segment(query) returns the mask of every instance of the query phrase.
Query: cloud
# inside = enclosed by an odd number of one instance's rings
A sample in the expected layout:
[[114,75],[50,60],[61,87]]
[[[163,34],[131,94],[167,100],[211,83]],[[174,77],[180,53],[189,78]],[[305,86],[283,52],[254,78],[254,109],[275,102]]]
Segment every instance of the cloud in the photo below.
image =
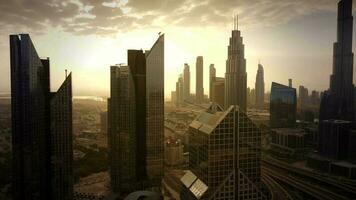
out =
[[188,27],[205,26],[218,26],[232,24],[232,17],[234,13],[239,13],[239,23],[244,26],[274,26],[280,24],[286,23],[295,18],[321,11],[331,11],[336,12],[337,0],[226,0],[115,0],[12,0],[10,1],[0,1],[0,34],[4,34],[21,32],[44,33],[48,27],[59,27],[64,31],[76,34],[86,34],[109,35],[119,32],[123,32],[138,28],[143,28],[153,26],[162,26],[171,25]]

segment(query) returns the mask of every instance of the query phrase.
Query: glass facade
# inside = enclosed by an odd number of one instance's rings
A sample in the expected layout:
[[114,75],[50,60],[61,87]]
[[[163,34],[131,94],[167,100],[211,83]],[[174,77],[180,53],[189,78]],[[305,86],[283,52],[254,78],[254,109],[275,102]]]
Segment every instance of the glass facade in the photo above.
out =
[[[73,173],[71,169],[72,157],[72,135],[71,78],[65,81],[60,90],[56,93],[50,93],[50,64],[49,59],[40,59],[32,42],[28,34],[22,34],[20,35],[10,35],[11,86],[12,124],[12,145],[13,161],[12,166],[13,178],[12,187],[14,200],[41,199],[71,199],[73,190]],[[59,169],[59,159],[63,169]],[[64,148],[58,151],[60,147]]]
[[[237,106],[231,106],[225,111],[219,106],[213,103],[209,109],[192,122],[189,128],[189,151],[190,155],[189,162],[189,170],[203,183],[208,187],[200,199],[263,199],[265,198],[261,191],[261,173],[260,169],[261,151],[261,132],[251,121],[243,111],[242,113]],[[187,187],[190,191],[184,189],[181,195],[183,199],[196,199],[196,194]]]
[[270,127],[273,128],[277,128],[294,127],[296,122],[296,108],[297,104],[296,93],[296,89],[280,84],[273,82],[272,81],[270,100]]
[[161,35],[153,46],[149,52],[146,52],[146,64],[147,68],[146,83],[146,90],[147,96],[146,101],[147,107],[146,114],[147,118],[146,127],[147,125],[146,134],[146,144],[147,152],[146,156],[147,172],[148,179],[149,183],[153,186],[160,186],[164,173],[163,164],[164,152],[163,147],[164,149],[164,35]]

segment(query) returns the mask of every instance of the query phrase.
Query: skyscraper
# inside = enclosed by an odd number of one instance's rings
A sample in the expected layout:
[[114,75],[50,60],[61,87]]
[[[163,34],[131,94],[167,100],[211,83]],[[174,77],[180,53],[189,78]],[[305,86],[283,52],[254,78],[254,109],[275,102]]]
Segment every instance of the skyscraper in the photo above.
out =
[[320,154],[328,158],[339,159],[346,159],[353,160],[354,150],[351,146],[354,146],[354,134],[352,130],[355,123],[354,96],[353,73],[353,62],[352,41],[353,27],[352,4],[352,0],[341,0],[338,4],[338,8],[337,41],[334,45],[333,66],[333,72],[330,78],[330,86],[329,90],[323,93],[320,105],[319,124],[319,138],[318,149]]
[[298,99],[299,109],[304,110],[309,103],[309,93],[307,88],[301,85],[300,87],[299,85],[299,97]]
[[216,78],[216,70],[214,66],[214,64],[211,64],[209,68],[209,98],[211,102],[212,100],[212,92],[213,88],[212,88]]
[[136,131],[136,123],[135,119],[136,115],[136,102],[134,90],[134,82],[130,67],[126,66],[111,66],[110,79],[111,79],[110,86],[110,98],[108,101],[108,137],[109,157],[111,188],[113,192],[129,192],[135,189],[135,185],[137,181],[136,157],[137,155],[136,148],[137,144]]
[[199,115],[190,125],[189,130],[189,150],[190,154],[189,161],[189,171],[181,178],[184,188],[181,195],[182,199],[266,199],[261,191],[262,184],[261,179],[261,132],[247,116],[238,106],[230,106],[225,112],[221,107],[213,102],[210,107]]
[[278,83],[272,82],[270,100],[270,127],[273,128],[279,128],[294,127],[296,122],[296,110],[297,102],[296,93],[296,89]]
[[232,30],[232,35],[230,38],[228,49],[228,57],[226,62],[225,87],[225,108],[229,108],[230,105],[238,105],[242,110],[246,111],[246,105],[247,97],[246,99],[247,89],[247,80],[246,65],[246,61],[244,53],[244,48],[243,39],[241,33],[238,29],[238,22],[237,17],[234,21],[234,30]]
[[52,199],[60,199],[69,200],[73,198],[72,141],[72,98],[71,75],[67,76],[65,81],[57,92],[50,92],[50,65],[49,58],[45,59],[40,59],[32,42],[28,34],[23,34],[19,35],[10,35],[11,86],[12,124],[12,141],[13,163],[12,167],[13,177],[12,188],[14,200],[18,200],[37,199],[41,200]]
[[164,171],[163,165],[164,159],[164,87],[164,35],[161,35],[152,47],[150,51],[145,53],[146,57],[146,103],[147,107],[146,118],[147,122],[146,123],[146,143],[147,151],[146,155],[147,171],[147,177],[151,186],[160,186]]
[[338,119],[354,121],[355,117],[353,98],[353,60],[352,43],[353,27],[352,4],[352,0],[341,0],[338,4],[338,14],[337,37],[337,41],[334,45],[333,66],[332,74],[330,77],[330,89],[326,92],[324,92],[320,108],[320,120],[331,119]]
[[184,86],[183,90],[184,94],[184,100],[189,100],[190,98],[190,66],[186,63],[185,62],[184,67],[183,80]]
[[262,109],[264,105],[264,91],[265,87],[264,80],[264,70],[262,65],[260,64],[258,64],[258,70],[256,76],[255,89],[256,95],[256,99],[255,106],[260,109]]
[[110,169],[110,173],[112,190],[117,193],[127,193],[137,189],[142,189],[146,187],[159,187],[163,174],[163,133],[164,111],[164,35],[161,35],[151,49],[145,53],[141,50],[128,50],[128,66],[115,66],[111,67],[111,94],[108,104],[109,121],[108,126],[108,132]]
[[196,60],[196,103],[198,103],[199,104],[203,102],[204,96],[203,78],[203,58],[202,56],[198,56]]

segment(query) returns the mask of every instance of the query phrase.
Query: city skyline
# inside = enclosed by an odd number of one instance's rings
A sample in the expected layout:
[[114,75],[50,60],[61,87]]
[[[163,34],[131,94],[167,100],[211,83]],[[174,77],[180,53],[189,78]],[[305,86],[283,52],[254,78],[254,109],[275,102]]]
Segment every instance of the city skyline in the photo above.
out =
[[[0,55],[4,58],[9,58],[7,35],[14,32],[29,32],[33,39],[40,54],[46,54],[54,60],[52,74],[56,74],[67,68],[79,75],[73,83],[73,89],[74,95],[93,95],[108,96],[109,86],[109,77],[105,72],[110,64],[125,62],[125,49],[143,48],[148,49],[155,35],[162,30],[166,35],[166,68],[165,72],[166,82],[165,93],[167,98],[174,87],[175,81],[167,81],[174,78],[182,69],[185,62],[194,67],[196,56],[200,55],[204,56],[204,88],[209,88],[208,73],[208,66],[213,63],[216,67],[218,76],[223,76],[225,61],[227,56],[226,47],[229,42],[225,40],[231,32],[233,13],[239,13],[239,26],[244,37],[247,64],[246,68],[248,76],[247,85],[252,89],[255,81],[254,76],[259,58],[265,65],[265,79],[267,91],[272,81],[285,83],[284,75],[293,78],[295,85],[304,85],[311,90],[324,90],[328,88],[328,76],[332,70],[332,45],[336,38],[335,27],[336,29],[336,1],[325,1],[323,6],[313,1],[300,1],[294,4],[288,1],[283,4],[279,3],[270,3],[269,7],[263,4],[256,7],[254,13],[248,12],[249,6],[244,0],[239,3],[228,2],[231,8],[217,5],[212,1],[203,5],[193,4],[193,9],[184,11],[191,14],[194,9],[206,7],[215,10],[221,10],[228,11],[217,21],[205,21],[201,18],[196,16],[192,22],[178,22],[168,25],[166,21],[154,23],[148,19],[149,23],[141,28],[129,26],[124,32],[119,29],[111,29],[111,35],[105,35],[96,30],[81,33],[70,31],[60,19],[56,28],[48,26],[40,34],[19,21],[15,21],[9,25],[4,26],[0,39]],[[9,92],[9,59],[5,59],[0,64],[0,92]],[[113,5],[92,4],[93,10],[87,12],[97,15],[99,20],[106,16],[97,10],[108,10],[113,12],[106,15],[114,15],[115,9],[108,7]],[[17,6],[19,11],[24,5],[1,4],[0,10],[13,8]],[[192,67],[191,72],[192,92],[195,93],[195,69]],[[60,77],[54,77],[51,83],[54,89],[60,85]],[[157,12],[162,12],[166,18],[175,19],[166,11],[162,11],[167,5],[159,8]],[[304,75],[305,69],[313,73],[319,72],[312,78]],[[120,5],[123,9],[129,6],[134,7],[139,5],[129,1],[128,5]],[[73,18],[75,9],[62,18]],[[207,27],[197,28],[194,23],[204,23]],[[41,2],[29,8],[35,10],[41,6]],[[136,7],[126,14],[131,15],[138,11]],[[89,81],[90,77],[95,74],[97,78],[95,81]],[[283,20],[278,20],[277,11],[283,11],[279,17]],[[5,23],[8,18],[4,17],[0,21],[0,23]],[[207,12],[197,10],[203,14],[212,17]],[[285,14],[286,10],[283,5],[287,7],[291,12]],[[182,10],[183,3],[176,6]],[[208,94],[210,89],[205,89],[204,93]],[[69,9],[70,2],[63,10]],[[12,14],[22,15],[17,11]],[[8,17],[8,11],[3,14]],[[177,21],[182,16],[176,16]],[[139,9],[146,9],[143,5]],[[138,20],[137,24],[143,22]],[[43,24],[47,23],[39,20]]]

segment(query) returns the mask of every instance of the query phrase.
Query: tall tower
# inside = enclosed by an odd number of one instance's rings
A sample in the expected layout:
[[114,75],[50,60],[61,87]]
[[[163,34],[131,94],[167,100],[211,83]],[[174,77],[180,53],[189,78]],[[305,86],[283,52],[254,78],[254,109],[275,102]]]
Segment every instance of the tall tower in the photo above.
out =
[[50,92],[50,63],[49,58],[45,59],[40,59],[28,33],[19,35],[10,35],[11,86],[12,126],[12,144],[13,162],[12,166],[13,178],[12,187],[14,200],[28,200],[37,199],[41,200],[50,199],[60,199],[69,200],[73,198],[72,141],[72,98],[71,75],[67,76],[65,81],[57,92]]
[[238,20],[237,15],[234,20],[234,30],[232,30],[232,35],[230,38],[228,49],[228,57],[226,62],[226,66],[225,81],[226,81],[225,88],[225,108],[229,108],[230,105],[237,105],[244,111],[246,111],[246,105],[247,97],[246,99],[247,85],[246,60],[244,53],[244,48],[243,39],[241,33],[238,29]]
[[262,109],[264,105],[264,91],[265,87],[264,80],[264,71],[263,67],[259,62],[258,66],[258,70],[256,76],[255,89],[256,95],[256,99],[255,106],[260,109]]
[[353,62],[352,41],[353,27],[352,4],[352,0],[341,0],[338,4],[338,12],[337,35],[337,42],[334,43],[333,58],[333,71],[330,77],[330,87],[329,91],[325,93],[322,99],[320,111],[320,120],[329,119],[340,119],[354,121],[355,117],[353,94]]
[[141,189],[148,187],[160,187],[161,180],[163,177],[163,170],[164,106],[164,35],[160,35],[158,39],[149,51],[135,50],[128,50],[128,66],[111,66],[111,81],[110,98],[108,101],[108,130],[110,173],[112,190],[116,193],[126,193]]
[[164,36],[162,33],[159,37],[155,43],[149,51],[145,53],[146,57],[146,103],[147,107],[146,112],[146,136],[146,141],[147,151],[146,155],[147,171],[147,176],[149,183],[153,186],[160,186],[164,171],[163,167],[164,149],[163,151],[164,145]]
[[212,100],[212,92],[213,88],[212,88],[214,83],[216,79],[216,70],[214,66],[214,64],[211,64],[209,68],[209,98],[211,102]]
[[184,100],[186,100],[190,99],[190,67],[186,62],[184,65],[183,79],[184,85],[183,93],[184,91]]
[[203,58],[202,56],[198,56],[196,62],[196,103],[198,103],[199,104],[203,102],[204,96],[203,79]]

